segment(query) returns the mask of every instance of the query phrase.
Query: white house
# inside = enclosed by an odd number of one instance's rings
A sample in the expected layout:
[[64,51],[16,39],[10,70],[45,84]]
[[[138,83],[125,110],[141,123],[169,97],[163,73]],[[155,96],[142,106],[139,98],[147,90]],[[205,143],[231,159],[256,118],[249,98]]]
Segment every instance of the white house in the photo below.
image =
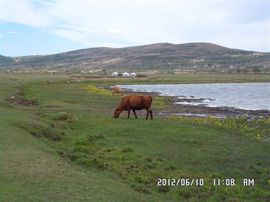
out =
[[118,72],[114,72],[110,75],[115,77],[119,75],[119,73]]
[[126,72],[124,72],[123,75],[125,77],[129,77],[130,75],[130,73]]
[[55,70],[49,70],[46,72],[53,74],[57,73],[59,71]]
[[133,72],[129,75],[132,77],[136,77],[138,75],[134,72]]

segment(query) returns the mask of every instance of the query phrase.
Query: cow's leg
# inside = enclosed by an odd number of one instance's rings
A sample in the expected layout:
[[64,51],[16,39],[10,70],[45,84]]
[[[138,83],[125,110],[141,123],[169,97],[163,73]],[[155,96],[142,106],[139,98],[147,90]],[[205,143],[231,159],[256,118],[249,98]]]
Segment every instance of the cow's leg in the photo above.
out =
[[128,120],[130,117],[130,109],[128,109]]
[[149,113],[149,109],[147,109],[146,119],[148,119]]
[[149,112],[150,114],[151,120],[153,120],[153,116],[151,108]]
[[137,119],[137,117],[135,109],[132,109],[133,112],[136,119]]

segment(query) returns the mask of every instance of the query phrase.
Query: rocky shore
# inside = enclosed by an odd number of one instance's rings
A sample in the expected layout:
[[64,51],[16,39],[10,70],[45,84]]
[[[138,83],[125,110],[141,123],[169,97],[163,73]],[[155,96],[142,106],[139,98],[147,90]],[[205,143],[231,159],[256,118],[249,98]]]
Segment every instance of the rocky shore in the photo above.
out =
[[166,115],[164,116],[171,115],[180,115],[194,117],[201,117],[214,116],[219,118],[236,117],[242,117],[244,116],[250,119],[268,117],[270,117],[270,111],[266,110],[247,110],[229,107],[211,107],[203,105],[194,105],[176,104],[177,97],[176,99],[175,97],[170,100],[172,100],[170,109],[160,112],[161,115]]

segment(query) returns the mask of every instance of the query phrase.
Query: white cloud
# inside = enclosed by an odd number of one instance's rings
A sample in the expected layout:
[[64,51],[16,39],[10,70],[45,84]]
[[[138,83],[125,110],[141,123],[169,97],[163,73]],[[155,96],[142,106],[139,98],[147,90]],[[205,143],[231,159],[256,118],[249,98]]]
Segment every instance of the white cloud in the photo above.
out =
[[17,23],[40,28],[48,27],[50,26],[52,22],[49,16],[46,15],[46,11],[41,9],[35,8],[33,5],[31,0],[1,0],[0,3],[1,4],[0,11],[0,19],[1,21],[5,21]]
[[86,43],[85,39],[84,34],[75,30],[67,29],[54,29],[50,32],[54,34],[62,37],[68,39],[75,41],[82,42],[82,43]]
[[109,33],[116,34],[120,34],[124,32],[124,31],[118,28],[113,27],[111,28],[110,28],[106,31]]
[[13,31],[8,31],[5,33],[12,34],[19,34],[17,33],[19,32],[15,31],[11,30]]
[[[269,15],[266,11],[256,10],[252,13],[253,5],[249,0],[239,2],[229,1],[199,1],[193,0],[189,1],[179,0],[87,0],[50,0],[46,1],[16,0],[0,0],[1,7],[0,14],[0,21],[9,22],[13,22],[38,28],[61,37],[89,46],[123,46],[162,42],[182,43],[194,41],[204,41],[216,43],[230,47],[257,50],[270,51],[269,35],[270,35]],[[260,10],[262,5],[268,1],[257,1]]]

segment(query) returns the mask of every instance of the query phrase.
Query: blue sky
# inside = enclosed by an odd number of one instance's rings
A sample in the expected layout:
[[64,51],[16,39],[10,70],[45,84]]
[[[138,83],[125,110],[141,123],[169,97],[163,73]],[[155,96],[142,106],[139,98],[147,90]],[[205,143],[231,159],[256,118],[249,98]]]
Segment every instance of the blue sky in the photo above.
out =
[[39,54],[48,54],[62,52],[84,48],[97,47],[103,46],[110,47],[121,47],[148,44],[162,42],[178,43],[199,42],[209,42],[233,48],[270,52],[270,0],[166,0],[48,0],[0,0],[0,54],[10,56],[34,55]]

